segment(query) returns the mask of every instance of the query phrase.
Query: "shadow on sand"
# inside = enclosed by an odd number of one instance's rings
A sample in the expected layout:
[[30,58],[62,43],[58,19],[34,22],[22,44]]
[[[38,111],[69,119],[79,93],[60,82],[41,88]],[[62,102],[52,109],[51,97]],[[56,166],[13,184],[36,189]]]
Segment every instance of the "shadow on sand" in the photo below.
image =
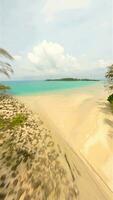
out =
[[[105,117],[104,121],[110,128],[108,135],[110,138],[113,138],[113,120],[109,118],[111,118],[112,117],[113,113],[111,109],[110,104],[108,102],[104,102],[100,101],[102,102],[97,102],[99,106],[99,109],[105,114],[106,118]],[[111,117],[109,117],[110,115]]]

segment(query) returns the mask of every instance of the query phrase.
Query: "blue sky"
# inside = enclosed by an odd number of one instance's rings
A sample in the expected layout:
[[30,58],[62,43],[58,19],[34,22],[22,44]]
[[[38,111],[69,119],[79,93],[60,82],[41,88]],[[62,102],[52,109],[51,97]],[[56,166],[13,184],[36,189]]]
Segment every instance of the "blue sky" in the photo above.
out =
[[[66,76],[83,77],[96,77],[103,78],[105,70],[105,66],[112,62],[112,0],[41,0],[13,0],[9,1],[5,0],[0,0],[0,46],[10,51],[15,58],[15,60],[13,64],[15,72],[11,79],[37,79]],[[3,79],[6,77],[0,77]]]

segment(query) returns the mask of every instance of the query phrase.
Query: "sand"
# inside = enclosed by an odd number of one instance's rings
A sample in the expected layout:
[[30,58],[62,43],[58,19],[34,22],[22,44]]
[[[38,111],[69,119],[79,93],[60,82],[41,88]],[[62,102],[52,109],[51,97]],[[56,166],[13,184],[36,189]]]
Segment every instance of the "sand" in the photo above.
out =
[[[100,200],[113,198],[113,124],[112,126],[113,117],[112,113],[111,113],[106,101],[106,92],[103,86],[98,84],[98,85],[90,87],[85,87],[78,90],[71,90],[63,92],[50,93],[31,96],[18,97],[20,101],[24,102],[34,113],[36,118],[38,112],[42,118],[47,126],[51,129],[55,136],[60,142],[64,144],[67,154],[72,160],[75,164],[79,172],[83,176],[78,176],[77,181],[77,185],[80,195],[79,199],[81,200],[96,199]],[[74,153],[71,152],[68,148],[70,148]],[[60,146],[64,149],[63,145]],[[88,196],[87,191],[89,194]]]
[[[79,192],[76,183],[76,179],[77,175],[76,168],[72,170],[72,165],[66,151],[63,151],[63,143],[61,148],[60,145],[53,137],[52,133],[46,126],[37,114],[37,119],[30,110],[26,109],[24,105],[19,102],[14,98],[10,96],[4,96],[0,95],[0,200],[46,200],[44,199],[53,200],[77,200],[79,196]],[[11,123],[14,117],[17,117],[18,115],[25,116],[23,123],[19,123],[15,125]],[[6,123],[1,123],[4,121]]]

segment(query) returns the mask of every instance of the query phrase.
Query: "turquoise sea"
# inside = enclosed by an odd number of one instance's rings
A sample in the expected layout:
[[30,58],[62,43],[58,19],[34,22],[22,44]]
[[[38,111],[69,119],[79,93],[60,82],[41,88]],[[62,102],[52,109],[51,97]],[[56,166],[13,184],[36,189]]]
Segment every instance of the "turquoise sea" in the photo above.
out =
[[75,89],[87,86],[95,85],[99,83],[98,81],[37,81],[35,80],[31,81],[6,81],[1,83],[11,86],[11,90],[9,92],[14,95],[27,95],[41,93],[57,91],[61,90],[72,89],[76,88]]

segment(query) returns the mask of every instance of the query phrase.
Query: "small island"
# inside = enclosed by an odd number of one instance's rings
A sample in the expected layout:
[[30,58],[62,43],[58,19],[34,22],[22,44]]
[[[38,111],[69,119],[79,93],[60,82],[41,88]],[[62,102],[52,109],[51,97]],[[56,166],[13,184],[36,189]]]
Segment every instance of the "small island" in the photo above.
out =
[[86,79],[73,78],[61,78],[57,79],[46,79],[46,81],[99,81],[101,80],[94,79],[90,79],[84,78]]

